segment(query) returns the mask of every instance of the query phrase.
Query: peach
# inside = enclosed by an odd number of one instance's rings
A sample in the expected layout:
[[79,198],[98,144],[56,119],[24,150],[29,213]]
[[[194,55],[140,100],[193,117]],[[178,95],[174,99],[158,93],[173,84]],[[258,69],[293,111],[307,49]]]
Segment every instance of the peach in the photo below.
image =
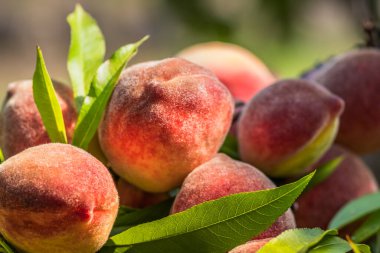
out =
[[166,192],[180,185],[188,173],[201,164],[212,158],[221,146],[231,124],[233,109],[233,99],[228,91],[209,70],[179,58],[172,58],[159,61],[148,62],[139,64],[126,69],[122,74],[116,86],[99,128],[99,139],[101,147],[116,174],[145,191],[152,192]]
[[59,252],[64,253],[92,253],[98,251],[107,240],[117,214],[119,201],[115,185],[111,176],[106,167],[88,153],[68,144],[61,144],[51,143],[30,148],[10,158],[0,165],[0,232],[10,243],[23,252],[34,253],[48,252],[53,253]]
[[118,179],[117,185],[117,189],[119,194],[120,200],[120,205],[122,205],[134,208],[143,208],[151,206],[159,203],[169,198],[169,195],[166,193],[149,193],[144,191],[140,189],[120,178]]
[[256,93],[276,80],[276,79],[260,59],[255,56],[248,50],[236,45],[219,42],[208,42],[194,45],[181,51],[178,56],[205,67],[213,71],[222,83],[228,88],[235,99],[245,102],[249,101]]
[[342,98],[345,102],[346,106],[341,118],[341,122],[338,133],[336,142],[347,147],[353,151],[360,154],[369,153],[380,149],[380,105],[379,101],[380,97],[380,74],[379,70],[380,62],[380,51],[377,49],[362,49],[355,50],[333,58],[322,66],[308,77],[317,81],[333,93]]
[[[243,192],[255,191],[273,188],[275,187],[274,183],[260,171],[248,164],[234,160],[223,154],[217,154],[214,158],[198,167],[187,176],[179,192],[176,197],[171,210],[171,214],[183,211],[193,206],[210,200],[214,200],[231,194]],[[294,216],[289,209],[287,212],[278,218],[272,226],[254,238],[255,240],[278,236],[284,230],[295,228]]]
[[[6,158],[10,157],[30,147],[50,142],[50,140],[44,126],[38,110],[34,102],[32,84],[33,86],[32,80],[24,80],[11,83],[8,86],[6,97],[2,109],[0,117],[0,143]],[[66,128],[68,140],[71,140],[74,131],[76,119],[76,114],[73,99],[73,93],[69,87],[57,82],[53,82],[62,111]]]
[[264,89],[251,100],[242,113],[238,126],[238,134],[239,150],[242,160],[253,165],[268,175],[274,177],[283,177],[305,173],[304,168],[316,161],[329,148],[335,137],[338,128],[339,118],[344,106],[343,101],[323,88],[310,81],[302,80],[282,80]]
[[252,240],[242,245],[236,247],[230,251],[228,252],[231,253],[254,253],[258,252],[261,248],[273,238],[267,238],[263,239],[257,240]]
[[326,229],[330,221],[339,209],[348,202],[354,199],[364,195],[376,192],[378,188],[376,180],[370,170],[358,156],[339,146],[333,145],[329,150],[312,168],[317,168],[323,164],[341,155],[344,159],[332,174],[322,182],[300,196],[296,203],[294,211],[295,216],[298,227],[307,227],[309,228],[318,227]]

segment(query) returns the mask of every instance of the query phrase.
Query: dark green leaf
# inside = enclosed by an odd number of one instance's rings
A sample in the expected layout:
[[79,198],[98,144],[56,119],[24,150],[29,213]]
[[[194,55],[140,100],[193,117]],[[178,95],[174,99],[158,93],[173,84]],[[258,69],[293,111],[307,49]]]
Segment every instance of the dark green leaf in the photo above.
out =
[[229,133],[226,137],[224,142],[222,146],[219,151],[219,152],[224,153],[231,157],[231,158],[239,160],[238,147],[238,145],[237,138],[233,136],[230,134]]
[[50,77],[45,64],[41,49],[37,46],[37,57],[36,66],[33,78],[33,94],[35,103],[39,111],[44,125],[51,141],[52,142],[67,143],[67,140],[64,122],[62,113],[61,108],[59,103]]
[[372,213],[364,223],[353,233],[352,237],[353,241],[357,242],[358,243],[362,242],[368,239],[372,236],[379,232],[380,232],[380,210],[376,212]]
[[67,19],[71,29],[71,39],[67,65],[72,85],[76,104],[78,111],[79,111],[82,103],[90,88],[90,85],[93,79],[97,69],[103,61],[105,53],[105,42],[102,33],[94,19],[86,12],[83,9],[79,4],[77,4],[74,12],[69,15]]
[[293,229],[285,231],[275,238],[271,240],[262,247],[257,253],[296,253],[306,252],[320,242],[325,238],[332,235],[337,235],[337,230],[332,230],[324,231],[318,228],[312,229]]
[[261,191],[241,193],[228,196],[216,200],[205,202],[179,213],[174,214],[159,220],[132,227],[124,232],[111,237],[106,246],[111,247],[132,246],[126,251],[130,253],[135,252],[141,253],[150,252],[160,253],[161,252],[169,253],[174,252],[203,252],[212,253],[225,252],[247,241],[254,236],[257,235],[266,229],[281,215],[287,210],[301,193],[312,177],[313,173],[293,183],[289,184],[273,189]]
[[138,47],[148,38],[147,36],[136,43],[126,45],[117,50],[111,57],[111,58],[102,64],[98,69],[94,80],[91,85],[90,94],[85,99],[81,108],[75,130],[72,144],[83,149],[87,149],[89,143],[93,137],[97,129],[106,106],[115,86],[122,71],[128,62],[137,52]]
[[311,189],[315,186],[319,184],[329,177],[341,163],[343,159],[341,156],[329,161],[316,169],[316,171],[315,175],[308,185],[305,191],[307,191]]
[[380,192],[372,194],[363,196],[352,201],[343,206],[334,217],[329,224],[329,228],[335,229],[339,229],[364,217],[380,209]]

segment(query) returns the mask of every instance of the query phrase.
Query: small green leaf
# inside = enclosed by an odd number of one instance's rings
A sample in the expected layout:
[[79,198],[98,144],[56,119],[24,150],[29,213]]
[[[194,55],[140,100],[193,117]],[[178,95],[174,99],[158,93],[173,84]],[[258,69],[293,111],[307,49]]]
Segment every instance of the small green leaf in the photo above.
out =
[[110,238],[105,247],[118,247],[131,246],[126,252],[131,253],[137,252],[140,253],[152,252],[159,253],[183,252],[181,253],[192,252],[223,253],[247,241],[254,236],[257,235],[266,229],[280,216],[287,210],[301,193],[312,177],[314,173],[312,173],[294,183],[289,184],[276,188],[262,191],[241,193],[228,196],[215,200],[202,203],[186,210],[153,222],[142,224],[131,228]]
[[61,108],[59,103],[50,77],[45,64],[41,49],[37,46],[37,57],[36,66],[33,78],[33,94],[35,103],[40,113],[42,120],[47,132],[51,142],[67,143],[67,140],[64,122],[62,113]]
[[97,69],[103,61],[105,53],[105,42],[101,31],[96,22],[88,13],[84,11],[81,5],[77,4],[74,12],[68,15],[67,20],[71,29],[71,39],[67,65],[72,85],[76,104],[78,110],[79,112],[85,96],[89,93],[90,85],[93,79]]
[[5,160],[4,157],[2,149],[0,147],[0,164]]
[[344,158],[340,156],[341,157],[338,157],[329,161],[321,166],[314,171],[316,171],[315,175],[310,182],[305,190],[306,191],[310,190],[311,189],[315,186],[319,184],[329,177],[335,170],[340,164]]
[[339,229],[364,217],[376,211],[380,210],[380,192],[372,194],[366,195],[351,201],[341,208],[331,221],[328,227],[334,229]]
[[351,239],[349,236],[346,236],[347,241],[349,245],[354,253],[371,253],[371,251],[369,247],[370,246],[365,245],[355,244]]
[[148,35],[136,43],[126,45],[117,50],[111,57],[111,58],[102,64],[98,69],[95,78],[92,82],[89,95],[85,98],[80,111],[73,138],[73,145],[74,145],[83,149],[87,149],[88,145],[95,133],[97,129],[106,106],[121,73],[127,63],[137,52],[138,47],[145,41],[148,39]]
[[338,234],[336,230],[332,230],[324,231],[318,228],[312,229],[293,229],[285,231],[275,238],[271,240],[262,247],[258,252],[259,253],[306,253],[310,249],[316,245],[328,236],[334,235]]
[[238,143],[237,138],[230,134],[228,134],[225,139],[224,143],[223,144],[219,150],[220,153],[224,153],[231,157],[231,158],[239,160],[238,145]]
[[0,236],[0,252],[9,253],[14,253],[14,252],[10,246],[8,245],[1,235]]
[[364,223],[356,230],[355,231],[352,236],[352,240],[358,243],[362,242],[368,239],[372,236],[379,232],[380,232],[380,210],[376,212],[372,213]]

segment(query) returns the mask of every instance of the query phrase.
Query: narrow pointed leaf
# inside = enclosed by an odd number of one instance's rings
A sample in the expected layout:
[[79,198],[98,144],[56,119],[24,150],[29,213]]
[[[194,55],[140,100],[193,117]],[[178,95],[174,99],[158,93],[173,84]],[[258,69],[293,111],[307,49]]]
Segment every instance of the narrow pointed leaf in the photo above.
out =
[[95,20],[86,12],[83,9],[78,3],[74,11],[68,15],[67,20],[70,26],[71,32],[71,39],[67,65],[72,85],[76,104],[78,112],[85,97],[89,93],[90,85],[93,79],[97,69],[103,61],[105,53],[105,42],[102,33]]
[[329,177],[335,170],[339,166],[343,159],[343,157],[338,157],[336,158],[331,160],[316,169],[316,173],[312,180],[310,182],[305,190],[306,191],[310,190],[311,189],[315,186],[319,184]]
[[33,78],[33,94],[35,103],[38,109],[47,132],[51,142],[67,143],[67,139],[63,117],[60,105],[57,98],[52,81],[47,70],[42,53],[41,49],[37,46],[37,57],[36,66]]
[[312,229],[293,229],[285,231],[275,238],[271,240],[262,247],[258,252],[259,253],[305,253],[320,242],[325,238],[329,236],[338,234],[336,230],[332,230],[324,231],[318,228]]
[[356,230],[355,231],[352,236],[352,240],[358,243],[362,242],[368,239],[377,233],[380,232],[380,210],[376,212],[372,213],[364,223],[360,225],[360,227]]
[[340,209],[336,215],[334,216],[329,225],[329,228],[335,229],[339,229],[364,217],[376,211],[380,210],[380,193],[369,194],[356,199],[348,203]]
[[4,157],[2,149],[0,147],[0,163],[1,163],[5,160]]
[[7,244],[1,235],[0,236],[0,252],[9,253],[14,253],[14,252],[11,247]]
[[90,93],[85,99],[80,111],[73,138],[73,145],[74,145],[83,149],[87,149],[89,143],[93,137],[97,129],[106,106],[115,86],[122,71],[128,62],[137,52],[138,47],[148,38],[147,36],[136,43],[126,45],[117,50],[111,57],[111,58],[102,64],[98,69],[94,80],[91,84]]
[[247,241],[254,236],[257,235],[266,229],[280,216],[287,210],[301,193],[312,177],[313,173],[293,183],[289,184],[273,189],[261,191],[235,194],[211,201],[205,202],[184,211],[153,222],[147,223],[130,228],[124,232],[111,237],[106,246],[115,248],[125,246],[132,246],[126,252],[130,253],[135,252],[144,253],[153,252],[158,253],[185,252],[192,252],[223,253]]

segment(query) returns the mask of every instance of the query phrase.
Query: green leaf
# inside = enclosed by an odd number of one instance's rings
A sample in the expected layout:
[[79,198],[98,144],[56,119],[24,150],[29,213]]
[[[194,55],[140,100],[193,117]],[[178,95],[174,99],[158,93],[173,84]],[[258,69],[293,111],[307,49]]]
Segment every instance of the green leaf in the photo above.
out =
[[311,189],[315,186],[319,184],[329,177],[335,170],[339,166],[343,159],[343,157],[339,156],[341,157],[338,157],[329,161],[321,166],[314,171],[316,171],[315,175],[310,182],[305,190],[306,191],[310,190]]
[[324,231],[318,228],[312,229],[293,229],[285,231],[275,238],[271,240],[262,247],[258,252],[259,253],[305,253],[314,246],[316,245],[328,236],[334,235],[338,234],[336,230],[332,230]]
[[127,63],[137,52],[138,47],[146,40],[148,39],[148,35],[136,43],[126,45],[117,50],[111,57],[110,59],[105,62],[98,68],[96,76],[91,85],[90,94],[85,99],[81,108],[75,130],[72,144],[83,149],[87,149],[88,145],[95,133],[97,129],[103,113],[110,97],[121,73]]
[[220,153],[224,153],[231,157],[231,158],[239,160],[238,145],[238,143],[237,138],[230,134],[228,134],[225,139],[224,143],[223,144],[219,150]]
[[370,246],[365,245],[361,245],[357,244],[354,243],[349,236],[346,236],[347,240],[348,243],[354,253],[371,253],[371,251],[369,247]]
[[351,201],[341,208],[333,218],[329,224],[329,228],[335,229],[339,229],[364,217],[376,211],[380,210],[380,192],[372,194],[366,195]]
[[372,236],[379,232],[380,232],[380,210],[376,212],[372,213],[364,223],[356,230],[355,231],[352,236],[352,240],[358,243],[362,242],[368,239]]
[[6,243],[2,236],[0,236],[0,252],[9,253],[14,253],[14,252],[10,246]]
[[336,236],[331,236],[325,238],[314,247],[310,249],[308,253],[332,253],[337,252],[342,253],[349,252],[351,251],[351,247],[349,246],[348,242]]
[[5,160],[4,157],[2,149],[0,147],[0,164]]
[[131,253],[137,252],[140,253],[153,252],[158,253],[163,252],[167,253],[176,252],[203,252],[212,253],[225,252],[247,241],[254,236],[257,235],[266,229],[280,216],[287,210],[301,193],[312,177],[314,172],[293,183],[269,190],[242,193],[231,195],[215,200],[202,203],[186,210],[153,222],[147,223],[130,228],[124,232],[111,237],[105,246],[114,247],[131,246],[126,252]]
[[45,64],[41,49],[37,46],[37,57],[36,66],[33,78],[33,94],[35,103],[40,113],[42,120],[47,132],[51,142],[67,143],[67,140],[64,122],[62,113],[61,108],[59,103],[50,77]]
[[77,4],[74,12],[68,15],[67,20],[71,29],[71,39],[67,65],[72,85],[76,104],[78,110],[79,112],[85,96],[89,93],[90,85],[93,79],[97,69],[103,61],[105,53],[105,42],[101,31],[96,22],[88,13],[84,11],[81,5]]
[[121,226],[128,227],[155,220],[168,216],[174,199],[170,197],[170,199],[164,201],[156,205],[142,209],[126,209],[129,211],[126,211],[125,207],[121,207],[113,227],[119,227]]

